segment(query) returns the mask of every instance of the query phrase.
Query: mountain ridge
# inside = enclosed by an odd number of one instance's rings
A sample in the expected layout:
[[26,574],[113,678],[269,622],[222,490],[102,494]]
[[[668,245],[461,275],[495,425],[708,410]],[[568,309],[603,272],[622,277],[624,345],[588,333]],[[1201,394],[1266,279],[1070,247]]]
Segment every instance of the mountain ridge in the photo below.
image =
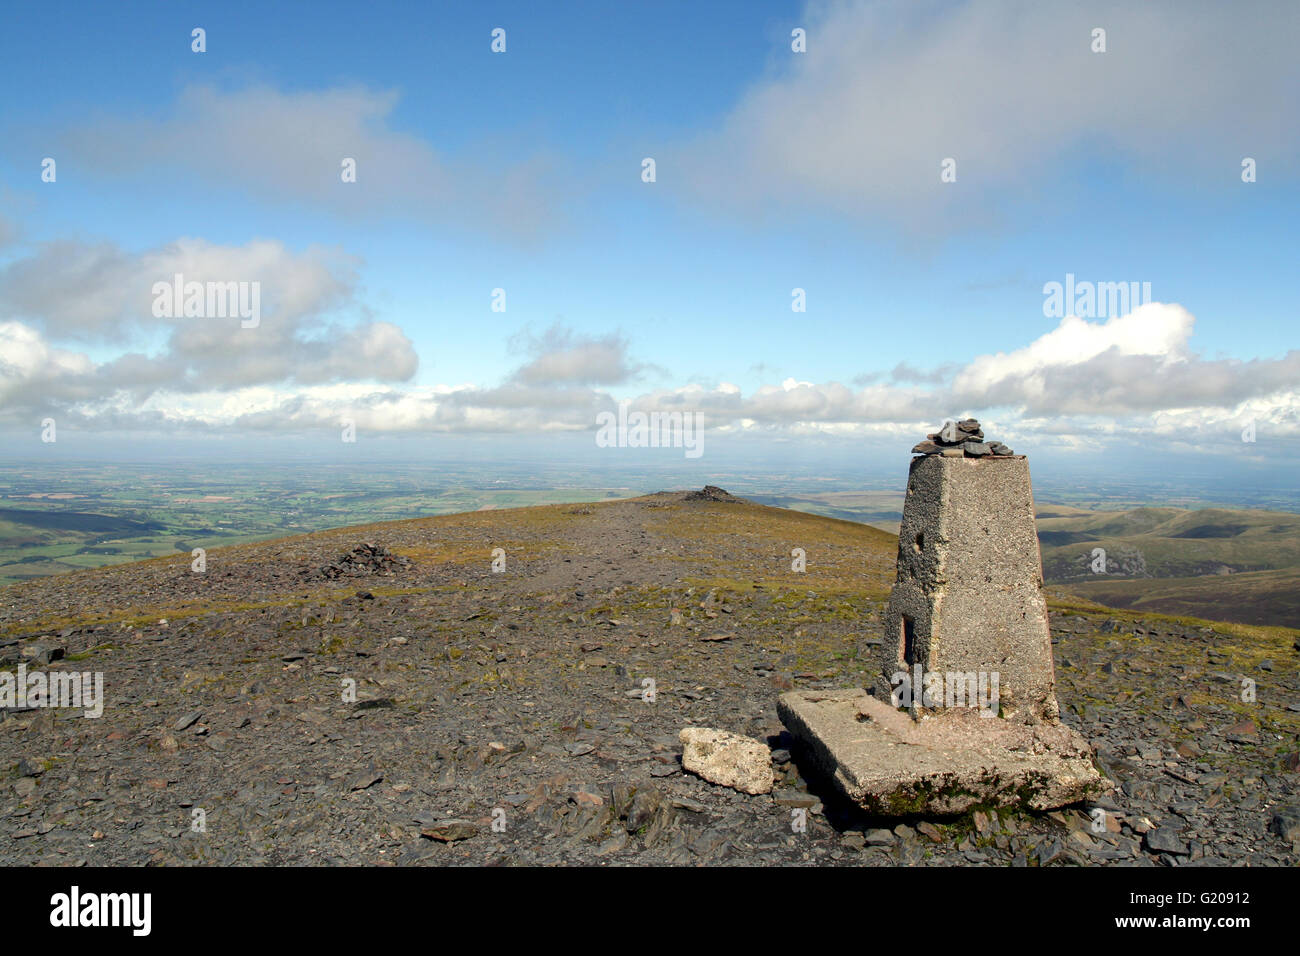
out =
[[[0,591],[0,670],[102,673],[107,701],[100,719],[72,719],[53,709],[0,707],[0,862],[67,864],[670,864],[1153,863],[1175,849],[1192,861],[1293,865],[1295,850],[1268,832],[1273,808],[1293,798],[1300,704],[1293,632],[1111,611],[1053,593],[1052,632],[1062,717],[1095,745],[1104,771],[1125,788],[1106,804],[1114,827],[1095,835],[1088,808],[922,821],[866,818],[840,803],[799,752],[775,715],[782,691],[876,685],[883,605],[894,577],[896,538],[866,525],[751,504],[663,493],[634,499],[468,513],[340,529],[211,551],[200,574],[185,554],[21,583]],[[743,795],[683,772],[679,731],[688,726],[718,727],[768,743],[777,785],[771,795]],[[1257,705],[1236,700],[1236,675],[1253,675],[1262,688]],[[1144,838],[1153,826],[1183,834],[1162,851]],[[807,810],[807,830],[789,840],[791,810]],[[205,813],[206,831],[191,828],[195,808]],[[794,571],[796,547],[805,551],[807,571]]]

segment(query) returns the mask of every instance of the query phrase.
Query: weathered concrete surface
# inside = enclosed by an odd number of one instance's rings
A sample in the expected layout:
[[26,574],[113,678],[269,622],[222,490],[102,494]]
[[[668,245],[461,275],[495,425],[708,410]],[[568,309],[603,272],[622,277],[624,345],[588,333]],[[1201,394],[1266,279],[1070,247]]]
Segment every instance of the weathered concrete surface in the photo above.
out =
[[882,675],[887,683],[893,674],[920,662],[925,672],[997,672],[1003,715],[1053,720],[1058,716],[1054,672],[1028,464],[1023,457],[976,458],[927,456],[912,460],[900,531],[896,579],[886,614],[884,637],[879,653]]
[[756,740],[725,731],[714,729],[693,727],[680,730],[679,738],[683,745],[683,769],[713,783],[751,794],[763,794],[771,791],[774,781],[770,749]]
[[917,720],[858,689],[827,691],[798,691],[785,694],[778,701],[779,717],[810,754],[820,771],[835,783],[849,799],[871,813],[892,816],[916,814],[956,814],[978,806],[1023,807],[1040,811],[1078,802],[1111,790],[1111,785],[1095,767],[1092,748],[1077,732],[1058,722],[981,717],[977,709],[953,709]]

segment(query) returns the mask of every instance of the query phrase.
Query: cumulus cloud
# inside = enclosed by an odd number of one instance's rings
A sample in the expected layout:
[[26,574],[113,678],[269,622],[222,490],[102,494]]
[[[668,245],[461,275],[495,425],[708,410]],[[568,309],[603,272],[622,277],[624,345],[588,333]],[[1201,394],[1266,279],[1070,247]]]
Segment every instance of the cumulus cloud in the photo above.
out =
[[0,317],[32,317],[49,333],[80,339],[124,339],[130,334],[132,325],[149,312],[148,286],[139,271],[141,263],[113,244],[106,242],[90,244],[73,241],[57,241],[45,244],[37,254],[16,261],[0,272]]
[[[699,412],[707,428],[780,440],[808,436],[906,443],[950,417],[977,415],[999,439],[1067,450],[1101,450],[1118,441],[1182,443],[1215,437],[1234,439],[1248,420],[1264,434],[1300,437],[1300,350],[1272,359],[1204,359],[1190,345],[1196,319],[1179,305],[1150,302],[1121,317],[1096,322],[1071,317],[1019,350],[976,356],[940,381],[899,382],[903,378],[930,378],[906,372],[859,387],[792,378],[747,392],[729,382],[649,390],[625,399],[637,410]],[[331,348],[279,338],[288,356],[232,372],[218,386],[201,374],[200,345],[183,362],[188,374],[180,378],[149,357],[130,353],[96,366],[86,355],[53,348],[29,324],[0,322],[0,404],[10,421],[34,408],[57,411],[81,425],[104,429],[134,427],[267,432],[337,429],[343,419],[374,433],[534,434],[593,431],[598,413],[615,409],[619,401],[602,380],[626,382],[631,364],[621,337],[587,338],[556,326],[538,338],[525,333],[518,339],[533,358],[498,385],[415,385],[359,379],[371,363],[354,356],[404,354],[410,346],[400,331],[381,322],[358,326]]]
[[51,347],[37,331],[19,322],[0,322],[0,409],[10,410],[20,406],[46,409],[54,407],[58,397],[76,397],[66,391],[63,383],[76,380],[86,381],[94,372],[93,362],[85,355]]
[[[285,91],[262,85],[240,89],[194,86],[182,90],[170,114],[157,120],[108,116],[86,123],[64,137],[69,153],[94,159],[85,168],[111,174],[132,174],[161,167],[179,168],[217,184],[234,186],[274,201],[295,200],[357,217],[398,215],[496,231],[509,236],[533,238],[562,218],[550,197],[557,193],[552,180],[558,175],[554,158],[536,153],[500,162],[491,159],[500,150],[482,150],[470,160],[445,155],[421,137],[397,129],[391,118],[399,99],[397,92],[361,88]],[[356,182],[342,182],[343,160],[355,160]]]
[[[1300,97],[1293,39],[1300,30],[1300,8],[1293,4],[1144,3],[1106,2],[1080,6],[1010,0],[901,4],[850,2],[812,3],[799,24],[807,29],[807,53],[781,57],[777,74],[753,87],[717,130],[678,149],[672,157],[700,200],[758,212],[780,202],[813,203],[852,213],[890,211],[918,226],[946,221],[960,208],[999,212],[1002,200],[1023,201],[1026,181],[1060,181],[1075,154],[1099,151],[1157,176],[1164,182],[1192,175],[1232,184],[1243,156],[1267,156],[1270,165],[1295,170],[1300,128],[1280,121]],[[940,183],[940,162],[956,159],[956,183]],[[1106,53],[1092,52],[1092,30],[1106,29]]]
[[[181,239],[155,249],[133,254],[110,242],[54,241],[40,245],[32,255],[14,261],[0,271],[0,317],[31,321],[51,337],[87,341],[120,342],[136,336],[141,330],[162,324],[154,312],[154,284],[182,275],[187,282],[260,282],[261,303],[273,325],[283,328],[344,303],[355,281],[354,260],[337,252],[316,248],[297,255],[277,241],[256,240],[241,246],[223,246],[196,239]],[[208,349],[229,332],[229,324],[179,323],[168,319],[180,342]]]
[[[51,243],[0,270],[0,338],[5,410],[58,401],[86,403],[129,401],[139,404],[155,393],[220,392],[264,384],[308,385],[353,380],[406,381],[414,375],[419,362],[411,342],[396,324],[370,319],[354,300],[354,262],[336,253],[315,249],[297,254],[277,242],[260,240],[236,247],[185,238],[158,248],[132,254],[111,244]],[[155,314],[156,284],[171,286],[179,274],[184,283],[235,283],[257,291],[261,314],[250,328],[239,314],[185,317]],[[86,354],[55,347],[56,343],[81,341],[124,348],[139,340],[162,343],[152,351],[128,350],[96,363]],[[362,320],[344,321],[348,311],[361,312]]]
[[978,357],[954,377],[951,389],[952,401],[964,406],[1002,405],[1016,407],[1027,415],[1121,415],[1188,407],[1219,408],[1290,390],[1300,378],[1300,351],[1292,351],[1280,359],[1204,360],[1191,352],[1189,343],[1196,319],[1178,304],[1150,303],[1102,323],[1067,316],[1058,327],[1021,350]]
[[514,373],[513,380],[526,385],[615,385],[627,382],[645,367],[628,362],[628,340],[616,334],[599,337],[579,335],[556,322],[539,337],[526,332],[512,338],[512,346],[532,355],[532,359]]
[[1194,329],[1194,317],[1180,306],[1149,302],[1126,315],[1112,318],[1103,323],[1096,323],[1074,316],[1066,316],[1056,328],[1024,348],[1012,352],[977,357],[956,376],[953,384],[956,391],[977,398],[995,393],[1010,394],[1009,389],[1022,401],[1047,398],[1053,391],[1047,380],[1053,370],[1086,366],[1101,357],[1099,366],[1115,359],[1143,357],[1162,369],[1186,357],[1187,341]]

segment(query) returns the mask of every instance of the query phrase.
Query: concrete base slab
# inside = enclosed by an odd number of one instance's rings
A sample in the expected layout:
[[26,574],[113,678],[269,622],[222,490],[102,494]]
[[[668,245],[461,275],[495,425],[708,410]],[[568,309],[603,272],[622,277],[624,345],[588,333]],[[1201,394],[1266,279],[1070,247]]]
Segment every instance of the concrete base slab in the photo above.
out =
[[856,688],[832,691],[795,691],[780,696],[777,709],[782,722],[810,753],[820,769],[852,801],[871,813],[889,816],[960,813],[975,807],[1021,807],[1045,811],[1098,796],[1114,787],[1095,766],[1092,748],[1076,731],[1056,721],[1033,723],[983,716],[974,708],[951,709],[917,720]]

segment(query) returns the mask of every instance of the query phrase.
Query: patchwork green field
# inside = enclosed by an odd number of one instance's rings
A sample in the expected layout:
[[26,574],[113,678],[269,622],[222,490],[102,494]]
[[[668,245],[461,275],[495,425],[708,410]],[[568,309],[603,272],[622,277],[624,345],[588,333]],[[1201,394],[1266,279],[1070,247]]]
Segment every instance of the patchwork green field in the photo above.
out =
[[228,468],[209,477],[191,470],[145,469],[134,466],[98,465],[84,468],[61,467],[56,475],[15,468],[0,469],[0,585],[88,568],[113,565],[204,548],[254,542],[339,527],[426,516],[552,503],[597,501],[629,494],[627,489],[495,487],[474,484],[465,476],[446,471],[447,484],[434,485],[392,469],[361,475],[352,470],[320,468],[314,478],[297,471]]

